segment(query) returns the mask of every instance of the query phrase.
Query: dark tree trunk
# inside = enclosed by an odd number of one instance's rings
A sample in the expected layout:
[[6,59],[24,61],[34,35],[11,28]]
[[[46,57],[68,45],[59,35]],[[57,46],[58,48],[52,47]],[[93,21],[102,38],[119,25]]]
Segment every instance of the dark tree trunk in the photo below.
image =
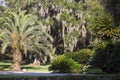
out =
[[114,26],[118,27],[119,25],[120,27],[120,12],[119,14],[115,14],[113,15],[114,17]]
[[40,63],[40,56],[37,54],[36,53],[35,58],[33,64],[36,65],[40,65],[41,61]]

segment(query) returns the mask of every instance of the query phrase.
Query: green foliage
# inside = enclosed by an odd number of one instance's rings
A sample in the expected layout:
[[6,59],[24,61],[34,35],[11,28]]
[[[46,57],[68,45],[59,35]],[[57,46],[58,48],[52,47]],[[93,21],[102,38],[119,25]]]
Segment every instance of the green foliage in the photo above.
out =
[[44,26],[45,24],[48,25],[49,23],[50,22],[46,21],[46,19],[42,19],[41,22]]
[[84,65],[82,68],[81,73],[94,74],[102,74],[106,72],[101,71],[101,69],[94,67],[91,65]]
[[0,5],[0,11],[3,11],[4,9],[4,7]]
[[56,72],[65,73],[75,73],[79,72],[80,66],[78,63],[71,59],[63,55],[60,55],[56,57],[52,60],[51,65],[49,68],[49,70],[52,70]]
[[54,21],[52,18],[49,18],[49,20],[45,19],[41,19],[41,21],[40,22],[45,25],[53,25]]
[[119,9],[120,5],[120,1],[119,0],[113,1],[115,0],[101,0],[102,2],[102,3],[107,11],[109,11],[114,19],[114,26],[118,27],[119,25],[120,27],[120,13]]
[[93,51],[89,49],[81,49],[80,51],[76,52],[68,52],[64,54],[66,56],[73,59],[74,60],[81,64],[85,64],[89,63],[89,62],[91,59],[93,55]]
[[[83,5],[83,9],[82,9],[84,12],[85,17],[88,22],[88,26],[89,25],[93,24],[93,21],[91,24],[91,20],[96,16],[101,15],[99,14],[103,13],[104,9],[102,5],[101,5],[99,0],[86,0],[84,4],[81,5]],[[91,28],[90,26],[89,28]]]
[[51,17],[49,20],[49,24],[52,25],[54,24],[54,21]]
[[[19,1],[15,0],[11,0],[13,1],[7,1],[9,2],[9,6],[12,7],[18,7],[16,8],[20,7],[21,8],[27,5],[28,3],[28,5],[34,0],[26,0],[28,1],[24,0]],[[26,2],[26,3],[25,4],[25,2]]]
[[101,15],[95,16],[92,22],[93,24],[91,26],[92,30],[95,34],[96,35],[101,38],[105,40],[111,39],[114,38],[118,38],[120,35],[120,28],[118,27],[114,27],[113,19],[110,14],[106,13],[102,13]]
[[69,9],[80,10],[81,8],[81,3],[78,3],[74,1],[70,2],[66,0],[54,0],[53,3],[55,5],[59,5],[65,8]]
[[71,13],[63,12],[60,17],[61,22],[62,21],[66,21],[68,26],[70,24],[72,23],[74,25],[79,25],[81,23],[81,19],[76,19],[76,17],[75,16],[70,14]]
[[70,22],[75,21],[75,17],[74,16],[69,14],[70,13],[64,12],[63,12],[60,17],[61,22],[62,21],[64,20],[68,23],[72,23]]
[[87,63],[88,63],[93,55],[93,51],[89,49],[81,49],[81,50],[77,52],[77,56],[76,57],[78,56],[80,63],[86,64]]
[[103,42],[98,44],[95,48],[95,52],[96,52],[91,62],[92,65],[96,67],[101,69],[103,71],[109,73],[119,73],[120,71],[120,48],[119,50],[120,46],[120,42],[116,41],[118,42],[114,42],[110,41],[111,42]]
[[62,13],[62,15],[60,17],[61,21],[65,20],[68,21],[65,19],[68,19],[70,15],[66,12]]
[[26,13],[35,13],[36,14],[34,11],[34,7],[35,9],[37,5],[38,7],[39,0],[19,0],[21,1],[15,0],[6,0],[8,3],[8,7],[6,7],[10,10],[9,11],[19,12],[25,10],[28,12]]

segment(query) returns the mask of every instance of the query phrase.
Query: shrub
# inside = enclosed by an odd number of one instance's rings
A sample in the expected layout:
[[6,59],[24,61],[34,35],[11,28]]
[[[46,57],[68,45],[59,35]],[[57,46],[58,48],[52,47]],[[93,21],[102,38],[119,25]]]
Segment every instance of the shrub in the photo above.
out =
[[92,56],[93,56],[93,51],[89,49],[81,49],[80,51],[76,52],[68,52],[64,54],[66,56],[73,59],[74,60],[81,64],[86,64],[90,61]]
[[92,60],[91,64],[96,67],[101,69],[103,71],[109,73],[119,73],[120,71],[120,48],[119,50],[120,46],[120,42],[102,42],[100,45],[99,43],[97,47],[96,45],[95,53],[96,51],[95,55]]
[[56,57],[52,60],[51,65],[49,68],[49,70],[52,70],[56,72],[65,73],[75,73],[79,72],[80,65],[78,63],[71,59],[63,55],[60,55]]

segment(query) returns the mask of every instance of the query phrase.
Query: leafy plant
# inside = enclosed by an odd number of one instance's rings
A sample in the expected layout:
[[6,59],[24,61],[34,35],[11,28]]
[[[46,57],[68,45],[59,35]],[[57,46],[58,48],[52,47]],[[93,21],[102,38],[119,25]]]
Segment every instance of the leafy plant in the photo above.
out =
[[110,40],[108,39],[118,38],[120,35],[120,28],[119,27],[115,27],[114,24],[113,19],[111,15],[107,13],[102,13],[101,15],[95,16],[92,23],[94,24],[91,25],[92,29],[92,30],[95,34],[96,35],[104,40]]
[[80,66],[78,63],[71,59],[63,55],[58,55],[60,56],[54,57],[56,58],[52,60],[51,65],[49,68],[49,70],[52,70],[56,72],[65,73],[75,73],[79,72]]
[[76,52],[68,52],[64,54],[66,56],[73,59],[74,60],[81,64],[85,64],[89,63],[89,60],[90,62],[92,55],[93,57],[93,51],[89,49],[81,49],[80,51]]

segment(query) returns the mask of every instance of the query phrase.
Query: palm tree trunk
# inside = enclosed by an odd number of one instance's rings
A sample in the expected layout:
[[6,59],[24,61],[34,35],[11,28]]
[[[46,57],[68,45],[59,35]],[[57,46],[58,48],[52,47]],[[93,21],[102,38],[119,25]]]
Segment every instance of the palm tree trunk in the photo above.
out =
[[20,64],[22,59],[22,55],[19,49],[13,49],[13,63],[14,67],[13,70],[18,71],[22,70],[20,68]]

